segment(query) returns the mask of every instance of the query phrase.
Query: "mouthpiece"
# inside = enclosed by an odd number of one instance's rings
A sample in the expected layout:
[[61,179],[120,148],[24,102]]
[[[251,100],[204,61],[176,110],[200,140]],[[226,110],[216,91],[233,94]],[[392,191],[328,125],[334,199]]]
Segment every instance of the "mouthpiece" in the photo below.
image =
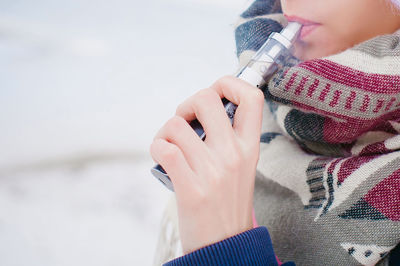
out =
[[291,42],[295,41],[297,38],[299,33],[300,33],[302,26],[303,25],[297,22],[290,22],[281,32],[281,34]]

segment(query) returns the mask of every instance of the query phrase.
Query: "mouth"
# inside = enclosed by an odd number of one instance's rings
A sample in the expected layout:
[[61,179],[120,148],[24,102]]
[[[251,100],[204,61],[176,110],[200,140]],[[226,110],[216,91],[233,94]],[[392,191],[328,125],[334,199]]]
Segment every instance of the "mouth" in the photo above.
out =
[[299,37],[301,39],[303,39],[321,25],[322,24],[312,21],[296,16],[291,16],[284,14],[288,22],[297,22],[303,25]]

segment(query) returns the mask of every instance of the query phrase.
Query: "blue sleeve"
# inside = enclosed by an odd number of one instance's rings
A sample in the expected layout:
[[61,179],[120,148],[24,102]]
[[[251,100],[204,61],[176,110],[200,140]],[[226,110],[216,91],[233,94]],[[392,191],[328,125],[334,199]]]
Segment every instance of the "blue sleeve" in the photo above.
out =
[[[205,247],[166,263],[164,266],[204,265],[250,265],[259,266],[263,265],[274,266],[279,266],[274,253],[270,237],[266,227],[258,227]],[[289,266],[296,265],[293,263],[286,263],[282,265]]]

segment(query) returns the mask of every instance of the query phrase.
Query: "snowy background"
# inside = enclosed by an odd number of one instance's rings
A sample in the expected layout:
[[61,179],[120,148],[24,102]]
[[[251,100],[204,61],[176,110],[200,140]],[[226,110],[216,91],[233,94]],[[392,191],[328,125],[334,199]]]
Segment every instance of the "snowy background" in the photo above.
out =
[[197,90],[208,86],[220,76],[233,73],[237,67],[234,44],[233,26],[239,13],[249,3],[245,0],[95,0],[70,0],[66,1],[46,0],[0,0],[0,266],[35,265],[45,266],[64,265],[152,265],[160,219],[166,201],[171,194],[148,172],[153,165],[148,149],[154,135],[166,120],[173,115],[177,105]]

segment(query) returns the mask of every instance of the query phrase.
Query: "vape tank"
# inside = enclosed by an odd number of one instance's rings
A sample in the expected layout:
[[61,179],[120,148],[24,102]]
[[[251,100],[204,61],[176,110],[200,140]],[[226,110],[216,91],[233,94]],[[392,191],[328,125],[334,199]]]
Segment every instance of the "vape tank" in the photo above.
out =
[[[302,27],[301,23],[294,22],[290,22],[280,33],[276,32],[272,33],[267,40],[251,59],[235,76],[256,87],[260,87],[267,83],[272,75],[278,70],[280,66],[283,66],[288,58],[292,57],[291,52],[293,45],[297,39]],[[174,191],[172,182],[163,168],[159,164],[151,169],[152,174],[162,182],[166,187],[172,191]],[[224,98],[222,100],[227,114],[232,124],[237,106]],[[201,125],[198,120],[192,120],[190,125],[200,138],[203,140],[205,139],[205,133]]]

